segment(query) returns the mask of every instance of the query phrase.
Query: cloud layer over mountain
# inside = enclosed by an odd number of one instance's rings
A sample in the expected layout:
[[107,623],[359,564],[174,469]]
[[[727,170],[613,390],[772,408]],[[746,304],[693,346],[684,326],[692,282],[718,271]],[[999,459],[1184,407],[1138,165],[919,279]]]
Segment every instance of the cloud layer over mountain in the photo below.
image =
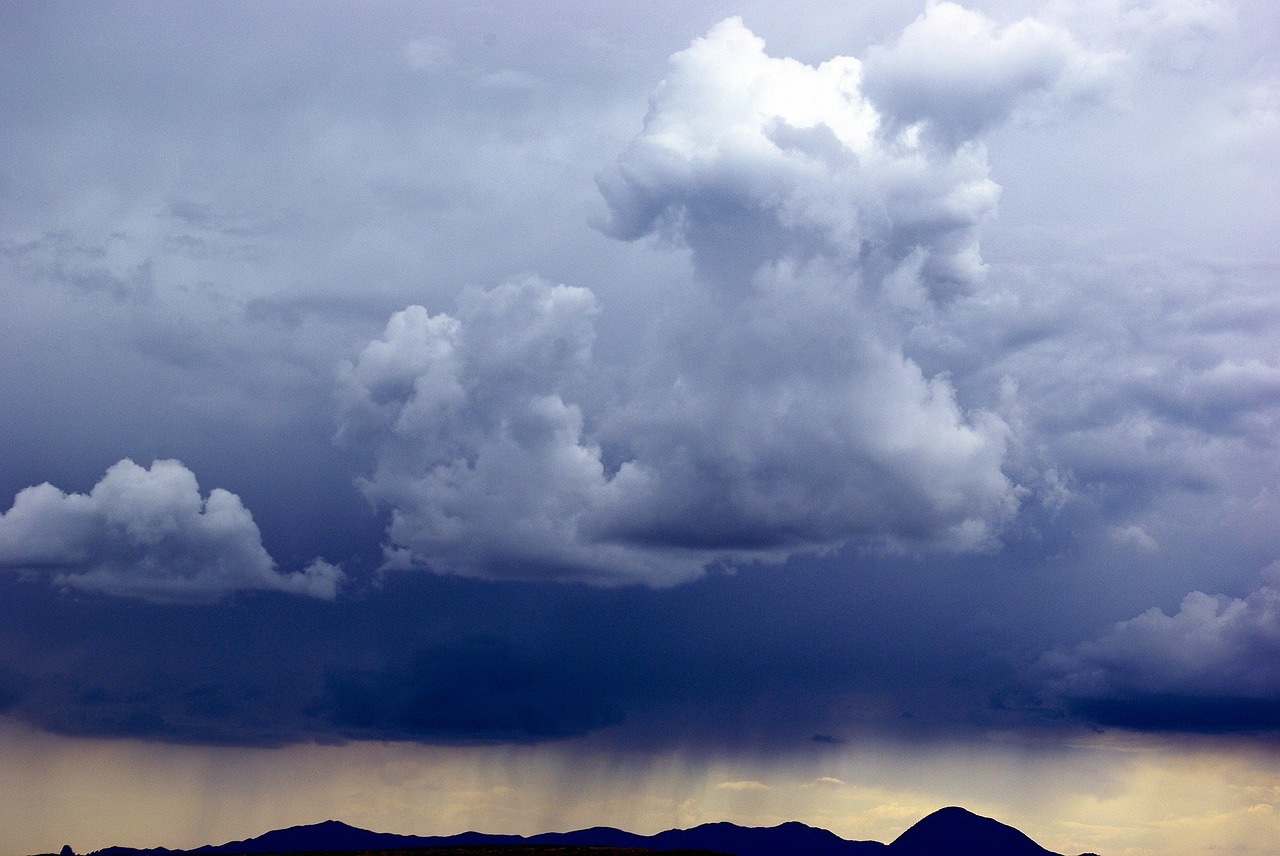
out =
[[1275,584],[1257,575],[1280,557],[1280,388],[1276,189],[1280,187],[1280,88],[1274,4],[1197,2],[978,3],[753,5],[736,18],[716,3],[603,6],[540,0],[531,5],[307,7],[236,4],[83,10],[22,3],[0,25],[0,107],[7,118],[0,192],[0,489],[0,709],[51,732],[252,745],[355,739],[456,743],[596,740],[619,751],[842,753],[867,736],[980,743],[999,733],[1052,742],[1076,726],[1186,733],[1276,731]]

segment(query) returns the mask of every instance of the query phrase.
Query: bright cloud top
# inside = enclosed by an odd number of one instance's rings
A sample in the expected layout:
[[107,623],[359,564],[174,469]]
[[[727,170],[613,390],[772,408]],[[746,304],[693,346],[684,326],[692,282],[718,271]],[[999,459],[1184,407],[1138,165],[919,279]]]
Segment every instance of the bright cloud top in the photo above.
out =
[[127,459],[112,466],[88,494],[66,493],[47,483],[21,490],[9,511],[0,516],[0,567],[51,574],[55,585],[159,602],[212,602],[241,589],[275,590],[333,600],[342,575],[338,568],[318,559],[302,573],[278,574],[252,517],[237,495],[219,488],[202,497],[194,474],[176,460],[155,461],[149,470]]
[[933,5],[905,29],[894,46],[871,48],[867,60],[865,91],[894,129],[918,125],[927,136],[952,147],[1011,117],[1016,111],[1043,109],[1051,104],[1094,99],[1105,93],[1118,55],[1096,54],[1081,47],[1066,29],[1029,17],[1002,28],[980,13],[944,1]]
[[[714,563],[771,560],[854,541],[889,549],[985,549],[1017,511],[1021,490],[1003,471],[1010,430],[994,413],[964,408],[946,376],[928,376],[903,350],[907,335],[944,317],[957,298],[983,285],[979,230],[994,214],[999,193],[975,135],[1038,94],[1076,89],[1081,67],[1097,65],[1065,33],[1030,21],[1001,28],[974,13],[939,3],[867,69],[855,58],[838,57],[816,67],[766,54],[763,42],[734,17],[672,57],[669,76],[656,88],[644,129],[597,181],[610,211],[604,230],[623,241],[653,236],[689,251],[692,271],[626,371],[596,365],[592,350],[599,307],[591,290],[528,278],[465,293],[453,315],[412,307],[393,315],[384,333],[340,371],[341,435],[372,453],[373,469],[360,483],[368,498],[389,511],[388,565],[487,578],[577,579],[600,584],[670,584],[696,577]],[[996,55],[967,96],[966,119],[937,113],[950,97],[900,73],[911,52],[938,38],[956,14],[963,25],[954,65],[994,44]],[[626,375],[613,394],[599,395],[602,376]],[[1047,45],[1053,54],[1028,65]]]

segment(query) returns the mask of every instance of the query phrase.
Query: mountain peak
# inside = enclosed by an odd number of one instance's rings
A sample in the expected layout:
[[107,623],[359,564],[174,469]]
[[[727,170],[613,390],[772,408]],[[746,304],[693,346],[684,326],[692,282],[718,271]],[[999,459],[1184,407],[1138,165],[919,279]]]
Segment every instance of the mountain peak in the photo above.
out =
[[198,848],[195,853],[252,853],[357,849],[363,847],[372,839],[392,840],[404,837],[375,833],[331,819],[316,823],[300,825],[271,831],[255,838],[232,842],[223,845]]
[[980,816],[960,807],[950,806],[935,811],[905,831],[889,845],[889,852],[894,856],[965,856],[974,852],[973,845],[980,844],[983,853],[993,856],[1056,856],[1016,829],[991,818]]
[[359,830],[359,828],[338,820],[328,819],[312,824],[301,824],[290,828],[295,830],[308,829],[325,830],[329,831],[346,830]]

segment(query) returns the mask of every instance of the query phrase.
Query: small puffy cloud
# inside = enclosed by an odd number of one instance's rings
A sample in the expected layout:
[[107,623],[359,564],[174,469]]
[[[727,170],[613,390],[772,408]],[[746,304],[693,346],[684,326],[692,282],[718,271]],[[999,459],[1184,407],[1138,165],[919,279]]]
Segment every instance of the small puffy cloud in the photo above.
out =
[[1122,46],[1124,50],[1151,67],[1186,73],[1195,68],[1215,40],[1238,34],[1239,24],[1234,7],[1215,0],[1092,0],[1065,2],[1058,0],[1047,5],[1047,14],[1071,26],[1074,31],[1089,34],[1099,40]]
[[1242,599],[1196,592],[1187,595],[1173,616],[1154,608],[1134,618],[1119,622],[1100,637],[1068,649],[1058,649],[1041,656],[1036,671],[1045,678],[1049,695],[1084,717],[1105,724],[1131,727],[1208,732],[1280,728],[1280,589],[1266,583]]
[[444,40],[437,38],[425,38],[412,41],[403,46],[401,53],[404,63],[411,69],[422,71],[437,71],[450,65],[452,61],[452,53],[448,44]]
[[864,90],[894,131],[920,124],[928,136],[952,147],[1009,118],[1015,111],[1047,101],[1096,98],[1107,87],[1114,58],[1083,49],[1068,31],[1032,17],[1002,27],[982,14],[945,1],[933,4],[905,29],[893,46],[872,48],[867,56]]
[[1191,71],[1213,40],[1232,33],[1237,23],[1232,8],[1214,0],[1156,0],[1145,4],[1139,4],[1123,11],[1121,17],[1126,29],[1134,37],[1137,50],[1149,61],[1182,72]]
[[544,82],[535,76],[525,72],[512,69],[501,69],[480,75],[477,79],[477,83],[480,87],[489,89],[518,91],[525,90],[535,90],[544,87]]
[[159,602],[211,602],[236,591],[250,589],[275,590],[333,600],[342,575],[339,568],[319,559],[300,573],[280,574],[262,544],[259,529],[238,496],[220,488],[202,496],[193,473],[176,460],[157,461],[148,469],[126,459],[112,466],[88,494],[66,493],[47,483],[19,491],[11,509],[0,517],[0,567],[48,574],[58,586]]
[[741,780],[739,781],[725,781],[717,784],[716,788],[722,790],[738,792],[763,791],[772,790],[769,786],[761,782],[753,780]]
[[1142,526],[1134,524],[1123,526],[1116,526],[1111,528],[1110,535],[1115,542],[1125,545],[1142,552],[1153,553],[1159,549],[1158,543]]
[[1225,150],[1246,153],[1260,163],[1265,161],[1265,156],[1280,147],[1280,78],[1271,77],[1255,83],[1233,94],[1229,102],[1230,120],[1216,130],[1215,139]]
[[805,788],[813,788],[817,787],[824,788],[842,788],[848,786],[844,780],[834,777],[828,776],[821,776],[801,786]]

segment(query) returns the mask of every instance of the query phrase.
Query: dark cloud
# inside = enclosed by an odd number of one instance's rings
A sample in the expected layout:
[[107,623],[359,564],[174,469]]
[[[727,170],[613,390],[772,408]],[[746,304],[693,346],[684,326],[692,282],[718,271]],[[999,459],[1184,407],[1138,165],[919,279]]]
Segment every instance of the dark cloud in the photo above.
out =
[[1119,622],[1097,639],[1044,654],[1035,666],[1050,695],[1080,717],[1106,725],[1158,731],[1223,732],[1280,729],[1280,591],[1266,584],[1241,599],[1194,592],[1184,598],[1178,611],[1171,615],[1154,608],[1132,619]]
[[1193,734],[1253,734],[1280,731],[1280,699],[1243,696],[1207,696],[1180,694],[1140,694],[1105,698],[1068,698],[1067,702],[1072,713],[1083,720],[1100,725],[1138,731]]
[[[1017,688],[1016,629],[969,618],[1002,590],[1034,602],[1029,580],[1015,578],[971,592],[963,571],[910,562],[892,569],[855,566],[837,570],[811,565],[797,581],[794,569],[771,567],[750,575],[709,577],[674,590],[477,581],[417,574],[390,577],[383,588],[329,602],[271,592],[242,592],[217,605],[179,605],[55,592],[37,581],[0,580],[8,609],[0,674],[10,715],[59,733],[215,744],[259,745],[363,739],[448,743],[536,742],[588,736],[600,748],[639,753],[680,748],[691,753],[807,753],[881,733],[909,740],[970,737],[1024,715],[992,700]],[[1040,645],[1049,643],[1056,619],[1045,610]],[[917,594],[903,596],[898,583],[905,573],[917,580]]]
[[0,28],[4,155],[0,160],[1,495],[20,499],[1,522],[0,708],[55,732],[248,746],[363,738],[458,743],[586,738],[614,748],[824,752],[874,733],[924,741],[1078,723],[1164,731],[1254,731],[1273,728],[1272,591],[1247,579],[1278,555],[1279,326],[1271,196],[1279,127],[1271,7],[1181,2],[1050,4],[1024,20],[937,2],[923,11],[878,5],[758,8],[742,22],[710,3],[608,6],[555,2],[515,8],[384,4],[354,17],[346,6],[13,8]]
[[563,659],[536,659],[514,650],[512,640],[496,637],[462,638],[415,654],[387,669],[339,673],[328,677],[321,707],[337,732],[351,738],[404,739],[438,742],[505,741],[535,741],[579,736],[623,720],[623,711],[613,706],[606,687],[595,670]]

